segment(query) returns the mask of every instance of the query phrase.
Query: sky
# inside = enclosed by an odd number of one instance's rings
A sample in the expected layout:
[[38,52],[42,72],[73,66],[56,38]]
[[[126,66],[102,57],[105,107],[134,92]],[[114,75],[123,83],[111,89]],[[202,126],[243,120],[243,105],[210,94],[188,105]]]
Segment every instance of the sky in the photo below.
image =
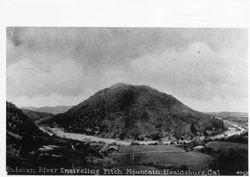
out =
[[77,27],[73,28],[65,27],[50,28],[36,27],[8,27],[6,32],[7,36],[7,99],[20,107],[25,106],[36,106],[75,105],[81,102],[98,91],[119,82],[137,85],[148,85],[173,96],[195,110],[208,112],[217,111],[231,111],[248,112],[248,29],[232,28],[89,28]]

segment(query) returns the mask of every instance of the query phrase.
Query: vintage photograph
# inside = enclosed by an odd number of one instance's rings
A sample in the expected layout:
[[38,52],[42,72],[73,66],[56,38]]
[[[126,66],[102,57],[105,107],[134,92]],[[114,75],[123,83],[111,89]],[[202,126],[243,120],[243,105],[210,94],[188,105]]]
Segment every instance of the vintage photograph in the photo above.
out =
[[171,175],[248,175],[248,28],[157,28],[123,27],[13,27],[6,27],[6,125],[6,170],[9,175]]

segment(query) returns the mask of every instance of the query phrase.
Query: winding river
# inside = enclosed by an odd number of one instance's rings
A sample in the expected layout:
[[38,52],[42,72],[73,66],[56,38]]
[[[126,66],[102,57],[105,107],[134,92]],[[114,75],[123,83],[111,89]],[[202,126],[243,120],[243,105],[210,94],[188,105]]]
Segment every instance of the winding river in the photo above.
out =
[[[62,128],[52,128],[43,126],[39,126],[39,129],[48,134],[51,136],[54,135],[58,137],[64,138],[77,140],[82,141],[86,141],[103,142],[107,144],[110,144],[115,142],[120,145],[131,145],[132,140],[130,141],[123,141],[114,139],[102,138],[94,136],[87,135],[83,134],[73,133],[64,132]],[[217,139],[221,139],[226,137],[230,137],[235,135],[239,135],[247,131],[242,127],[231,121],[223,120],[226,125],[227,123],[228,130],[227,130],[224,132],[214,136],[212,136],[209,138],[213,140]],[[151,144],[158,143],[158,141],[136,141],[136,143],[140,144],[144,144],[146,145]],[[171,140],[165,140],[161,143],[166,144],[170,144],[171,142]],[[191,142],[191,140],[183,140],[183,142],[187,142],[185,143]]]

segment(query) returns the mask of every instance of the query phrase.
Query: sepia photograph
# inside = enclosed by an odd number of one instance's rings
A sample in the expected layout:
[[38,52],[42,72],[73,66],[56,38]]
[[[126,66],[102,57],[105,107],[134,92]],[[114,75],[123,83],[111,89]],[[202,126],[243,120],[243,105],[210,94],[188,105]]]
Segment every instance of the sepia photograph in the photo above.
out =
[[219,175],[248,175],[248,28],[227,28],[127,27],[39,27],[7,26],[6,31],[6,170],[9,175],[143,175],[187,176]]

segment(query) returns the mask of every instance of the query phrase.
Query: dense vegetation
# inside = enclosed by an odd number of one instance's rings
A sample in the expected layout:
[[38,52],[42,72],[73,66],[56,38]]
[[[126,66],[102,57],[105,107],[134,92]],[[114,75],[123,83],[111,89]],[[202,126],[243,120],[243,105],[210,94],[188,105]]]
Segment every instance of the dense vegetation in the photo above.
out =
[[43,135],[43,133],[39,131],[34,122],[25,115],[21,110],[17,108],[14,104],[7,102],[7,108],[6,112],[7,122],[7,128],[6,126],[7,132],[7,164],[10,165],[18,165],[21,158],[22,157],[27,157],[28,159],[29,153],[33,150],[34,150],[39,147],[39,142],[36,137],[40,135]]
[[35,124],[27,115],[23,114],[22,110],[18,109],[14,104],[7,102],[7,108],[6,112],[7,122],[7,132],[11,132],[12,134],[16,134],[22,137],[26,137],[29,138],[33,136],[41,134],[40,130],[37,128]]
[[73,107],[65,113],[57,115],[47,120],[41,121],[42,124],[47,124],[51,126],[57,126],[65,128],[68,132],[81,133],[95,135],[102,137],[125,139],[137,139],[141,140],[146,139],[156,139],[160,137],[167,137],[186,138],[195,134],[203,134],[206,130],[223,131],[224,125],[222,121],[214,118],[213,116],[195,111],[185,105],[172,96],[158,91],[148,86],[138,86],[123,84],[116,84],[108,88],[102,90],[81,103]]
[[230,142],[239,143],[248,144],[248,132],[245,133],[241,135],[236,135],[226,138],[219,139],[221,140],[219,141]]

